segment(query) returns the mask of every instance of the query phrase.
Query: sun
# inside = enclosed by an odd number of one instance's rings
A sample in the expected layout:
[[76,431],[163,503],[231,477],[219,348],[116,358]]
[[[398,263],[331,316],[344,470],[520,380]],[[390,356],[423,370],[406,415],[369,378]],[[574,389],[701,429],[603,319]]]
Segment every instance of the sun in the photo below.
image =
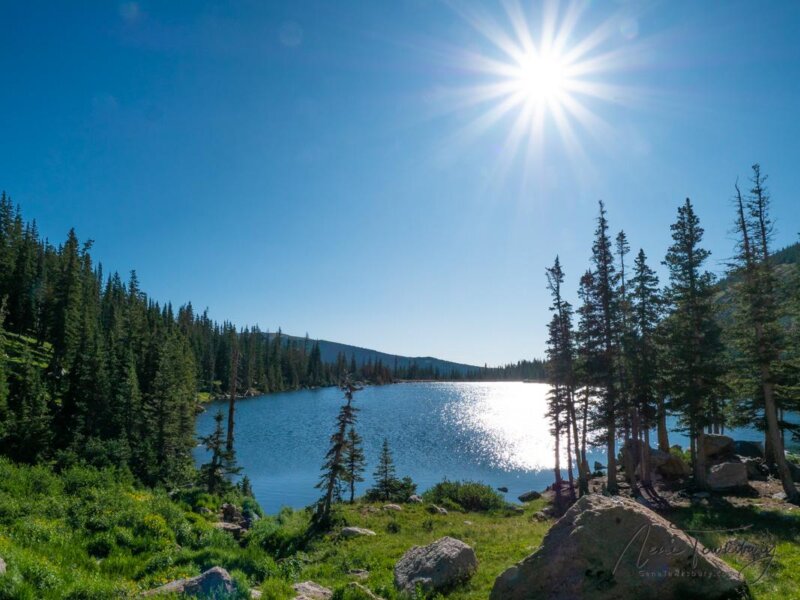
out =
[[520,94],[524,97],[524,101],[530,104],[537,104],[551,102],[561,102],[568,89],[568,71],[561,57],[554,55],[544,55],[531,53],[524,56],[517,65],[517,72],[512,80],[517,89],[516,93]]
[[596,112],[601,102],[633,106],[637,91],[627,86],[614,83],[613,75],[636,63],[635,36],[638,29],[630,26],[631,16],[615,15],[591,28],[582,27],[581,22],[589,3],[580,1],[566,2],[546,1],[522,5],[516,0],[507,0],[503,5],[505,14],[494,14],[480,4],[453,7],[477,34],[467,48],[452,47],[450,53],[459,70],[468,74],[465,85],[446,89],[442,95],[445,113],[460,112],[470,115],[451,140],[460,144],[503,126],[508,131],[497,155],[500,163],[495,170],[504,173],[522,152],[525,156],[525,167],[535,166],[536,159],[550,155],[553,147],[545,137],[555,134],[576,163],[585,157],[584,144],[589,140],[607,140],[612,137],[612,129]]

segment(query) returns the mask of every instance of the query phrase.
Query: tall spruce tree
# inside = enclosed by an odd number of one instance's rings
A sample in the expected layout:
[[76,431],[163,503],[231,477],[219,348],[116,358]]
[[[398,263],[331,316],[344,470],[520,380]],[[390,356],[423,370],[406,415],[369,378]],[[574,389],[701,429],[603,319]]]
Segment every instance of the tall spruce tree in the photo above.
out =
[[394,462],[390,449],[388,439],[384,438],[381,449],[377,466],[373,474],[375,482],[374,486],[375,494],[381,501],[387,501],[391,499],[392,494],[398,483]]
[[700,246],[704,232],[688,198],[678,209],[677,220],[671,227],[673,241],[664,260],[669,272],[670,282],[666,292],[666,299],[669,312],[666,323],[667,359],[665,363],[673,409],[681,414],[683,423],[687,427],[691,441],[690,447],[696,485],[706,488],[705,439],[704,428],[721,414],[722,383],[721,379],[724,373],[723,352],[713,296],[714,275],[702,268],[711,253]]
[[736,325],[734,340],[738,349],[737,358],[740,380],[749,383],[742,391],[750,404],[747,414],[761,414],[764,424],[767,461],[775,462],[787,500],[797,503],[800,499],[785,457],[780,425],[776,393],[778,371],[785,348],[782,328],[779,324],[776,297],[776,277],[771,257],[772,222],[769,212],[769,195],[765,186],[766,176],[762,175],[759,164],[753,165],[752,187],[745,201],[737,184],[735,188],[737,250],[730,275],[738,281],[732,288],[737,301],[734,313]]
[[349,502],[352,504],[355,498],[355,484],[364,481],[363,473],[366,466],[366,460],[363,448],[363,442],[361,437],[357,432],[355,427],[351,426],[347,433],[347,443],[344,454],[345,474],[345,479],[349,488]]
[[200,466],[200,478],[209,494],[215,494],[230,488],[230,476],[237,474],[241,471],[240,467],[236,466],[234,453],[227,449],[225,442],[225,434],[223,426],[224,414],[219,410],[214,416],[215,426],[211,434],[200,439],[201,444],[211,453],[210,461]]
[[592,286],[588,290],[588,301],[593,305],[592,310],[596,316],[595,328],[600,343],[593,349],[597,352],[591,359],[589,372],[598,396],[598,401],[594,421],[600,438],[606,442],[607,460],[607,489],[612,495],[618,492],[617,479],[616,448],[617,422],[620,417],[619,410],[619,395],[617,373],[617,351],[615,327],[616,321],[617,301],[615,287],[616,270],[614,263],[614,253],[609,234],[609,228],[604,203],[600,201],[594,242],[592,248],[592,259],[593,269]]
[[330,447],[327,453],[322,469],[323,473],[316,487],[322,490],[323,494],[317,504],[313,520],[315,527],[326,527],[330,522],[332,506],[340,492],[341,485],[347,481],[347,468],[345,462],[345,457],[348,445],[347,430],[355,426],[358,409],[352,405],[353,397],[358,388],[348,380],[341,385],[345,398],[345,402],[342,406],[337,417],[335,430],[330,439]]

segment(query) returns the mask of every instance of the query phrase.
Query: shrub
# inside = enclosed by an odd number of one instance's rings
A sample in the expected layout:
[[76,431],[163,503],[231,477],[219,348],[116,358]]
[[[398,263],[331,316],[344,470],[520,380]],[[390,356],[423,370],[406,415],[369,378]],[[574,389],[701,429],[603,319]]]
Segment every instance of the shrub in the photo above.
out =
[[385,492],[377,488],[370,488],[365,494],[364,499],[368,502],[406,502],[410,496],[415,494],[417,487],[410,477],[405,477],[402,479],[394,479],[389,482],[389,489]]
[[490,486],[481,483],[469,481],[452,482],[444,480],[425,492],[423,496],[426,501],[447,507],[447,503],[453,503],[458,507],[467,511],[481,512],[502,509],[505,504],[503,497]]

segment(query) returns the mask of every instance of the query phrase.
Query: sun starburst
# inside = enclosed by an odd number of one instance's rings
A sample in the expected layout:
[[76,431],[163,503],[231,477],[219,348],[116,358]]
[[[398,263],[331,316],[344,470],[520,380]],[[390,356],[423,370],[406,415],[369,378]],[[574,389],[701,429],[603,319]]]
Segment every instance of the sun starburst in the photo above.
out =
[[606,137],[611,128],[595,111],[599,102],[627,103],[633,96],[631,90],[612,82],[614,73],[633,61],[629,60],[632,27],[630,17],[613,16],[591,30],[579,26],[587,3],[560,3],[553,1],[525,10],[517,0],[504,3],[504,20],[499,22],[479,6],[453,7],[485,41],[480,50],[459,49],[455,52],[460,68],[469,74],[469,83],[447,91],[450,95],[450,111],[470,110],[470,120],[458,134],[460,140],[477,137],[503,123],[508,127],[502,147],[500,169],[504,171],[523,153],[528,165],[544,152],[545,137],[550,132],[556,132],[571,158],[583,158],[586,139]]

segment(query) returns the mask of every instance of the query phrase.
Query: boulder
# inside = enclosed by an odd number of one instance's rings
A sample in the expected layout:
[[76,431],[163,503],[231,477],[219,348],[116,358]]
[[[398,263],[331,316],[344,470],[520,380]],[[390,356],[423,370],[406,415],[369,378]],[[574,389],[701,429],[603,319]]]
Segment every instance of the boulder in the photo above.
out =
[[403,510],[401,506],[397,504],[387,504],[383,506],[383,510],[390,511],[401,511]]
[[197,511],[200,514],[205,516],[209,516],[213,514],[213,511],[206,507],[199,507]]
[[792,477],[793,482],[800,483],[800,466],[797,465],[789,461],[786,462],[788,466]]
[[704,438],[703,451],[707,461],[723,460],[732,456],[735,450],[733,439],[725,435],[711,434],[705,434]]
[[222,506],[222,517],[225,522],[238,524],[242,522],[243,520],[242,514],[239,508],[232,504],[224,503]]
[[212,567],[212,568],[195,577],[191,578],[176,580],[154,589],[144,592],[142,596],[151,596],[165,594],[180,594],[188,596],[213,597],[226,597],[234,595],[235,588],[232,578],[226,570],[220,567]]
[[447,509],[438,506],[434,504],[433,504],[426,509],[432,514],[434,514],[447,515],[448,513]]
[[489,600],[559,600],[564,599],[605,600],[675,598],[702,598],[706,600],[723,600],[745,590],[746,586],[738,573],[684,532],[680,531],[658,514],[628,498],[588,495],[579,499],[547,533],[538,550],[500,575],[495,582]]
[[222,521],[213,523],[213,527],[221,530],[226,531],[234,535],[234,537],[239,538],[246,531],[240,525],[232,523]]
[[324,587],[312,581],[304,581],[306,582],[297,583],[292,586],[296,594],[295,599],[293,600],[329,600],[333,594],[332,590]]
[[764,448],[762,442],[736,440],[734,443],[734,450],[735,454],[745,457],[752,458],[764,458]]
[[342,538],[349,538],[365,536],[374,536],[377,534],[373,531],[365,528],[355,527],[353,526],[343,527],[340,534]]
[[507,487],[503,486],[499,487],[498,486],[497,490],[503,493],[507,493],[509,491]]
[[5,574],[7,570],[7,566],[4,560],[5,559],[0,558],[0,575],[4,575]]
[[427,592],[447,589],[458,583],[468,579],[473,575],[478,566],[477,558],[473,549],[462,541],[449,537],[444,537],[424,547],[414,546],[403,555],[394,568],[394,584],[400,590],[412,594],[418,584]]
[[423,501],[422,497],[418,495],[414,494],[409,497],[408,500],[409,503],[422,503]]
[[769,469],[764,463],[763,459],[759,458],[739,457],[746,468],[747,472],[747,478],[750,480],[765,481],[768,479]]
[[649,462],[651,470],[656,469],[661,466],[667,463],[672,455],[671,453],[656,449],[651,448],[649,455]]
[[518,497],[519,501],[524,503],[532,501],[541,498],[541,494],[537,491],[532,490],[526,492],[522,494]]
[[362,598],[366,598],[370,600],[382,600],[384,599],[375,594],[365,586],[356,582],[352,582],[347,585],[347,588],[352,590]]
[[707,481],[709,488],[713,491],[724,491],[747,486],[748,479],[747,474],[747,468],[745,464],[738,462],[724,462],[711,467],[708,474]]
[[666,478],[679,478],[688,476],[690,474],[691,470],[688,464],[681,458],[671,453],[664,453],[668,455],[663,463],[654,469],[656,472]]

